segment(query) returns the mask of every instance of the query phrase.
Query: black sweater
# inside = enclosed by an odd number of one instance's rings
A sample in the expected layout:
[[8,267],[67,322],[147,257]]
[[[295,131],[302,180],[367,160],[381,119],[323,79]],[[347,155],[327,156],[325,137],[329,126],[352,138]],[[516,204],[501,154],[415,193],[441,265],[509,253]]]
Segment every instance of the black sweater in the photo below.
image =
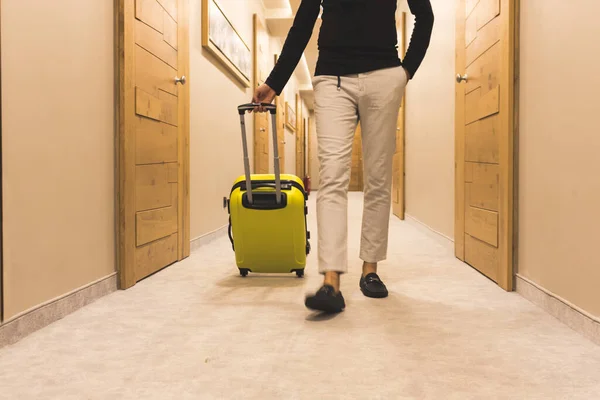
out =
[[297,65],[309,41],[322,4],[322,24],[318,40],[319,54],[315,75],[324,75],[343,76],[403,65],[412,78],[423,60],[430,41],[434,18],[429,0],[408,0],[410,11],[415,17],[415,26],[405,58],[402,62],[398,57],[397,44],[397,31],[395,17],[397,0],[302,0],[278,61],[266,82],[279,96]]

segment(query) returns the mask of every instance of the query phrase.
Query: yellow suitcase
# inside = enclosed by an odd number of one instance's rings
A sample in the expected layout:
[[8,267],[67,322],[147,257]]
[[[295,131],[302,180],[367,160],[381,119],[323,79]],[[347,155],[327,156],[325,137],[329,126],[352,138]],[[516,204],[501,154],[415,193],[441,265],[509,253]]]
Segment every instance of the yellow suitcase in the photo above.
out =
[[248,110],[254,108],[256,104],[246,104],[238,107],[241,124],[245,174],[235,180],[228,200],[229,222],[229,236],[235,253],[236,263],[241,275],[245,277],[249,272],[258,273],[295,273],[299,277],[303,277],[306,264],[306,256],[310,252],[309,235],[306,218],[308,211],[306,204],[307,196],[302,180],[294,175],[280,173],[277,144],[275,114],[276,110],[275,105],[263,105],[271,114],[274,145],[275,174],[250,174],[244,114]]

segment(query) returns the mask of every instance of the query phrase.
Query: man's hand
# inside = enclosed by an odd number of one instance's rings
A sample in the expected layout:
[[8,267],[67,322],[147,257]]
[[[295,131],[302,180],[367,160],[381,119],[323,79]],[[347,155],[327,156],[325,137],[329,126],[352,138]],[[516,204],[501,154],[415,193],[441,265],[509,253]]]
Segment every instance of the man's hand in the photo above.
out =
[[[276,96],[276,92],[270,87],[266,84],[261,84],[255,91],[252,100],[253,103],[272,103]],[[256,112],[266,112],[266,109],[263,107],[255,107],[253,111]]]

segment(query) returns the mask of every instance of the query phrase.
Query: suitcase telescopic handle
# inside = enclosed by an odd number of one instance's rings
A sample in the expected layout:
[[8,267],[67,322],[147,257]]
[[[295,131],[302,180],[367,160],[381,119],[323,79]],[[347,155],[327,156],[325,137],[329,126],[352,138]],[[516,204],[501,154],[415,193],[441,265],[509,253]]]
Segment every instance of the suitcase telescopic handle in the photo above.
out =
[[277,129],[276,114],[276,106],[268,103],[249,103],[238,106],[238,111],[240,118],[243,150],[245,177],[246,183],[247,197],[250,204],[253,204],[252,187],[251,183],[250,168],[245,121],[245,115],[246,111],[253,110],[257,107],[261,106],[268,110],[271,115],[274,158],[275,185],[276,193],[276,200],[279,205],[281,201],[281,185],[280,162],[278,151]]
[[272,114],[274,115],[276,112],[276,106],[270,103],[249,103],[238,106],[238,112],[241,116],[243,114],[247,111],[253,110],[257,107],[261,106]]

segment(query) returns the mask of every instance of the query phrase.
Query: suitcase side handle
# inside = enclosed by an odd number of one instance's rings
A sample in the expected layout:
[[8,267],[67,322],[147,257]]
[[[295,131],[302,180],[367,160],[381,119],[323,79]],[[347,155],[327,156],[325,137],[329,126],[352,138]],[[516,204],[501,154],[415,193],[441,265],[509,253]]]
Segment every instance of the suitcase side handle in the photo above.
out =
[[245,112],[253,109],[258,106],[263,106],[271,113],[274,160],[275,183],[276,191],[276,200],[278,205],[281,201],[281,185],[280,162],[278,151],[277,129],[276,112],[276,105],[265,103],[248,103],[238,106],[238,112],[240,119],[243,150],[246,187],[249,188],[247,197],[250,204],[253,203],[252,189],[250,171],[250,166],[246,133],[245,116]]

